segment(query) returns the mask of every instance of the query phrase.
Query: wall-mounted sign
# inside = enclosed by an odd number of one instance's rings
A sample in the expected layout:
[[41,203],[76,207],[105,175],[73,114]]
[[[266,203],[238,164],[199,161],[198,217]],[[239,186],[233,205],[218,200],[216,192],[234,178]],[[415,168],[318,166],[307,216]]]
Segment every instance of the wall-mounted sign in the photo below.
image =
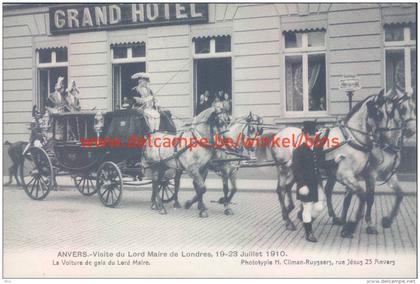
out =
[[339,80],[339,90],[341,90],[347,92],[352,92],[361,89],[360,78],[354,75],[350,74],[348,75],[343,75]]
[[208,4],[196,3],[171,3],[127,4],[99,4],[94,4],[57,6],[49,8],[50,26],[50,33],[57,34],[103,30],[129,28],[142,28],[151,26],[183,24],[196,24],[208,22]]

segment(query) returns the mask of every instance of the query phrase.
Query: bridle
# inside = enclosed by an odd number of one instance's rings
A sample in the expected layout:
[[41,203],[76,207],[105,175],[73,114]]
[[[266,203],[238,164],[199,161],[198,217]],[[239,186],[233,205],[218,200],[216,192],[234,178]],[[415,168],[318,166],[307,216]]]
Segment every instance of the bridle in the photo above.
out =
[[[390,99],[393,104],[391,112],[387,116],[386,127],[376,129],[381,133],[397,131],[404,131],[407,127],[408,123],[412,121],[417,121],[413,118],[410,118],[403,120],[399,123],[395,118],[395,111],[398,111],[401,118],[401,113],[400,106],[403,102],[411,99],[411,97],[406,94],[400,98],[394,99]],[[382,150],[390,150],[395,153],[401,151],[403,143],[404,135],[402,132],[398,141],[397,146],[388,143],[383,141],[383,139],[379,139],[379,143],[378,144]],[[397,125],[396,127],[388,127],[391,120],[395,121]]]

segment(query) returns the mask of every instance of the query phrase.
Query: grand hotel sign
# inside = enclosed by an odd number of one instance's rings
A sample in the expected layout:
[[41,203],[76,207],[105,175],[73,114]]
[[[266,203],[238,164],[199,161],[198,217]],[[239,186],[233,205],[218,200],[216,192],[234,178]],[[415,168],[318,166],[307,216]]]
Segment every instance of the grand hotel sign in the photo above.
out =
[[49,8],[50,26],[50,30],[52,34],[63,34],[67,33],[91,31],[130,28],[142,28],[151,26],[183,24],[196,24],[208,22],[208,4],[198,3],[173,3],[169,4],[161,3],[135,4],[120,4],[94,4],[58,6]]

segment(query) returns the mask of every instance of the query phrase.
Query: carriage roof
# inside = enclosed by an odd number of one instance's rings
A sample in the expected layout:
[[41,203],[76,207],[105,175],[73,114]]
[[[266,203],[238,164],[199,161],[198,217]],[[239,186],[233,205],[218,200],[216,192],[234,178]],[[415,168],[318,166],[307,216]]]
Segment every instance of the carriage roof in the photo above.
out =
[[[104,126],[102,130],[102,134],[108,137],[117,136],[123,138],[127,138],[134,134],[143,135],[148,131],[143,114],[134,109],[123,109],[107,112],[103,112],[104,120]],[[56,113],[51,115],[55,124],[66,126],[66,130],[77,131],[77,140],[81,137],[95,136],[94,122],[96,114],[100,111],[80,111],[78,112],[72,112]],[[176,128],[169,111],[161,111],[161,124],[160,131],[176,132]],[[64,141],[69,140],[70,135],[66,135],[63,139]],[[72,130],[68,125],[71,125]]]

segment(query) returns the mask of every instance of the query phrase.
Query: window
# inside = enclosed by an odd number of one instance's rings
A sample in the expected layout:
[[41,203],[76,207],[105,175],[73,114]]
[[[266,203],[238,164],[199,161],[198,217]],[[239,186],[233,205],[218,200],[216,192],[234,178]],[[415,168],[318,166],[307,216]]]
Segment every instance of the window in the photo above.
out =
[[137,43],[133,44],[123,44],[111,45],[111,49],[113,72],[113,109],[117,109],[126,108],[129,103],[132,89],[137,85],[137,81],[130,79],[132,75],[139,72],[146,72],[146,47],[144,43]]
[[63,47],[64,48],[55,48],[41,49],[37,50],[37,103],[39,108],[41,112],[45,112],[45,104],[47,100],[49,94],[55,92],[55,85],[59,76],[64,77],[65,88],[67,88],[68,76],[68,53],[67,48]]
[[231,36],[218,36],[216,37],[194,38],[193,41],[193,49],[195,54],[194,58],[201,57],[230,57],[231,47]]
[[231,36],[216,36],[218,37],[195,38],[193,39],[194,63],[194,114],[196,115],[211,106],[216,100],[222,102],[231,112],[232,90],[231,63]]
[[326,101],[326,68],[325,45],[325,31],[315,31],[311,32],[284,32],[285,58],[285,78],[286,108],[286,112],[297,112],[301,113],[310,112],[321,112],[326,111],[327,106]]
[[416,25],[387,25],[384,27],[385,37],[385,69],[386,89],[388,90],[396,88],[402,91],[416,91]]

